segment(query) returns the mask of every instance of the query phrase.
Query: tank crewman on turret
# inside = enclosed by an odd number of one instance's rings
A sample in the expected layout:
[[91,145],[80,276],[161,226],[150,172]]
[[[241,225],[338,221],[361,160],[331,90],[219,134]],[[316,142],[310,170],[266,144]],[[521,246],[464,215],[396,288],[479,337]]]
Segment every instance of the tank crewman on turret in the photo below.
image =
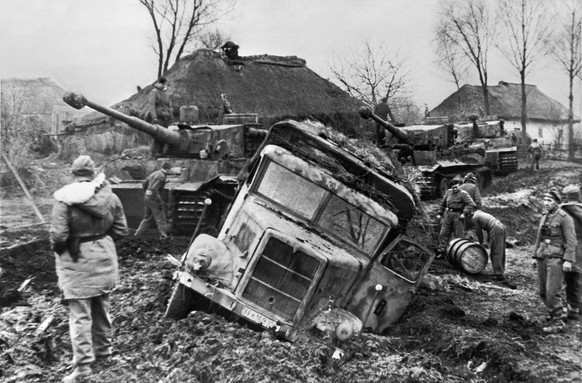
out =
[[[390,113],[390,109],[387,103],[387,98],[385,97],[380,100],[380,103],[376,105],[373,113],[385,121],[387,121]],[[386,134],[384,126],[379,123],[376,123],[377,143],[377,147],[382,147],[385,142]]]
[[441,202],[437,219],[442,219],[441,226],[439,234],[437,251],[437,257],[441,258],[446,250],[452,235],[455,239],[463,236],[464,226],[464,222],[461,223],[460,216],[467,206],[472,210],[476,207],[475,203],[466,191],[460,190],[460,180],[453,179],[450,184],[451,188],[447,191]]
[[483,230],[487,233],[490,246],[490,254],[489,254],[493,269],[492,277],[495,280],[501,281],[509,287],[513,288],[517,287],[505,278],[505,270],[506,248],[505,244],[506,238],[506,228],[499,220],[492,215],[479,210],[473,212],[471,208],[467,208],[462,215],[468,226],[474,227],[479,244],[483,245],[484,241]]
[[544,332],[552,333],[561,331],[566,327],[563,320],[562,295],[564,280],[564,270],[571,270],[575,260],[576,242],[575,228],[573,219],[563,210],[559,206],[561,199],[559,192],[556,188],[551,188],[544,196],[543,203],[546,210],[541,218],[534,249],[532,266],[537,268],[539,293],[550,314],[550,320],[543,328]]
[[580,187],[576,185],[568,185],[563,189],[564,201],[560,208],[566,211],[573,218],[577,241],[575,261],[569,269],[565,264],[564,269],[566,287],[566,300],[568,305],[567,318],[573,320],[580,320],[580,309],[582,305],[582,205],[580,195]]
[[476,176],[472,173],[467,173],[465,177],[464,176],[464,181],[460,188],[468,193],[476,204],[476,209],[482,210],[482,199],[481,194],[479,188],[476,184]]
[[163,240],[167,238],[168,229],[165,206],[164,202],[162,198],[162,194],[166,181],[166,175],[170,172],[171,164],[166,162],[162,165],[162,169],[153,172],[143,181],[143,187],[145,190],[144,205],[144,216],[135,234],[136,237],[141,235],[150,227],[152,219],[154,220],[158,228],[160,239]]
[[[173,122],[173,113],[171,100],[167,91],[168,87],[168,82],[165,77],[162,77],[154,84],[154,88],[150,96],[148,108],[148,116],[153,124],[157,124],[167,128]],[[152,145],[152,153],[161,153],[163,144],[155,141]]]
[[543,150],[542,146],[538,143],[537,139],[533,139],[532,143],[531,144],[528,148],[528,155],[531,161],[530,169],[534,170],[534,168],[539,171],[539,160],[542,158],[543,154]]

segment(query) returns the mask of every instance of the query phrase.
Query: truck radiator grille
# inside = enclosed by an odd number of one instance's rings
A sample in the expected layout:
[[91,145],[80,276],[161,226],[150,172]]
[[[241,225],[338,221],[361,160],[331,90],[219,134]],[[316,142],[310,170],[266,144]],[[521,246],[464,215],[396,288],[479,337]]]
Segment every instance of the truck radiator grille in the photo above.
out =
[[518,163],[517,152],[501,152],[499,155],[499,167],[501,171],[506,172],[517,171],[518,167]]
[[242,296],[249,301],[287,320],[292,320],[296,312],[307,292],[312,282],[320,263],[317,259],[298,250],[294,251],[293,247],[275,238],[270,238],[262,253],[251,278],[246,286]]

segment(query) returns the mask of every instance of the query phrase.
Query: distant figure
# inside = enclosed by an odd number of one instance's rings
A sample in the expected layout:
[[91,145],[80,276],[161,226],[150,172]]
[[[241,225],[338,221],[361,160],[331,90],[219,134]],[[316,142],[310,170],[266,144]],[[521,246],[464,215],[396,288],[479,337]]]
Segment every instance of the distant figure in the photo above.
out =
[[582,205],[580,195],[580,187],[576,185],[568,185],[563,189],[564,201],[559,207],[568,213],[573,218],[577,242],[575,260],[570,268],[564,266],[564,274],[566,285],[567,319],[576,321],[580,321],[580,309],[582,305]]
[[231,105],[227,98],[226,94],[221,94],[222,103],[223,109],[223,114],[232,114],[233,112]]
[[166,177],[171,168],[171,164],[166,162],[162,165],[162,169],[153,172],[143,181],[143,187],[145,190],[144,205],[144,216],[135,234],[136,237],[141,236],[150,226],[152,221],[155,221],[158,229],[160,240],[164,240],[168,237],[167,217],[165,204],[162,198],[163,190],[166,183]]
[[539,162],[543,155],[543,149],[541,145],[539,144],[537,139],[533,139],[532,143],[531,144],[528,148],[528,155],[530,158],[531,162],[530,169],[534,170],[535,166],[535,170],[539,170]]
[[472,173],[467,173],[464,179],[464,183],[460,187],[460,189],[466,191],[471,197],[475,203],[477,210],[482,210],[482,199],[481,195],[480,190],[476,183],[477,183],[475,175]]
[[[154,84],[154,88],[150,96],[148,113],[152,123],[160,125],[167,128],[172,122],[173,116],[171,100],[167,91],[168,85],[166,77],[162,77]],[[152,155],[156,157],[162,154],[164,143],[154,140],[152,144]]]
[[75,182],[63,187],[54,193],[55,201],[53,206],[50,231],[50,240],[55,256],[55,263],[59,287],[67,303],[69,314],[69,328],[72,346],[74,370],[62,382],[71,383],[92,374],[91,364],[98,360],[106,360],[112,356],[112,322],[110,314],[110,294],[119,282],[118,261],[114,240],[128,235],[126,219],[120,200],[113,192],[103,173],[95,174],[94,162],[88,155],[81,155],[73,163],[71,171]]
[[[374,110],[374,114],[376,115],[385,121],[388,121],[388,117],[390,113],[390,109],[387,103],[387,98],[385,97],[380,100],[380,103],[375,106]],[[377,143],[378,147],[384,146],[384,141],[386,137],[385,127],[378,123],[376,123]]]
[[564,280],[564,271],[571,271],[575,260],[575,254],[577,243],[574,222],[572,218],[563,210],[559,206],[561,199],[559,191],[554,187],[544,194],[543,203],[545,211],[541,218],[534,247],[532,266],[537,269],[539,294],[550,314],[550,320],[543,328],[543,332],[553,333],[565,330],[562,295]]

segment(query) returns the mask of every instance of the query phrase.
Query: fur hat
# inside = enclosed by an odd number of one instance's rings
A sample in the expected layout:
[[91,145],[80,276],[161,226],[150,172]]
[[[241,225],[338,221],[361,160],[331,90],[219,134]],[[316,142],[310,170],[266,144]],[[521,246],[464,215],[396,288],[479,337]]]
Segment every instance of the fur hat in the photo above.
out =
[[561,197],[559,192],[557,188],[553,187],[547,192],[542,196],[550,198],[554,200],[558,203],[561,203]]
[[71,170],[74,175],[80,177],[90,177],[92,178],[95,172],[95,165],[92,159],[87,155],[81,155],[74,161]]

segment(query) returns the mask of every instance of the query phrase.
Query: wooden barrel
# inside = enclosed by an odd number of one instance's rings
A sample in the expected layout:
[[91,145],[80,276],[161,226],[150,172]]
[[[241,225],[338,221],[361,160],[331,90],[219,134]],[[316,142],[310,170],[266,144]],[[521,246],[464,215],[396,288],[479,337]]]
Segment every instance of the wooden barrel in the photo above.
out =
[[446,253],[446,258],[451,264],[470,274],[477,274],[482,272],[486,268],[488,261],[488,256],[486,250],[479,244],[465,239],[457,238],[450,241]]

